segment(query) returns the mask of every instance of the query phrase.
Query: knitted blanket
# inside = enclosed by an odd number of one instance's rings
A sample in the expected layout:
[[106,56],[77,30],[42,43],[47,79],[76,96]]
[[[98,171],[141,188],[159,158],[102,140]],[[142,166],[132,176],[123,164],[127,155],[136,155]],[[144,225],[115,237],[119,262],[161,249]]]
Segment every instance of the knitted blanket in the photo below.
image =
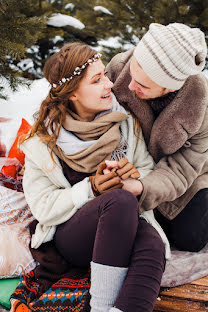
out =
[[14,292],[11,297],[11,312],[37,312],[35,311],[44,312],[60,312],[65,311],[70,312],[74,311],[79,312],[85,312],[89,311],[89,280],[87,277],[82,279],[75,280],[67,278],[63,278],[59,280],[55,283],[45,292],[39,297],[39,291],[40,285],[35,278],[33,270],[30,273],[21,277],[19,284]]
[[[28,274],[21,277],[20,283],[11,297],[11,312],[16,312],[51,311],[81,311],[86,312],[90,311],[89,302],[89,288],[90,286],[88,273],[81,271],[77,268],[68,271],[68,277],[62,277],[56,282],[52,284],[47,281],[47,283],[43,283],[47,276],[41,276],[41,265]],[[172,258],[167,261],[165,271],[163,275],[161,286],[164,287],[172,287],[184,284],[205,276],[208,275],[207,259],[208,253],[208,245],[199,252],[183,252],[175,250],[172,251]],[[35,276],[41,277],[39,283],[39,279]]]
[[[49,312],[76,311],[90,312],[89,301],[89,289],[90,285],[89,280],[89,272],[88,268],[82,268],[71,267],[58,253],[52,241],[40,246],[37,250],[31,248],[31,252],[34,258],[39,264],[36,268],[27,275],[23,275],[17,288],[11,297],[11,303],[12,307],[11,312],[24,312],[45,311]],[[207,257],[208,255],[208,244],[199,252],[184,252],[176,250],[172,250],[172,258],[166,262],[166,268],[162,280],[161,287],[172,287],[184,284],[208,275]],[[30,228],[32,234],[37,221],[33,221]]]

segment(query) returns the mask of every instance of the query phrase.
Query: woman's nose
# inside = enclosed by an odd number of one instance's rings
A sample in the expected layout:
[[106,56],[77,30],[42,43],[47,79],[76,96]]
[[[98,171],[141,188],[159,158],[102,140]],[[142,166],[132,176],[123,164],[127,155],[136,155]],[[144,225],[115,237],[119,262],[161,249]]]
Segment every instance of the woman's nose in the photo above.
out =
[[114,84],[113,83],[106,75],[106,88],[112,88]]

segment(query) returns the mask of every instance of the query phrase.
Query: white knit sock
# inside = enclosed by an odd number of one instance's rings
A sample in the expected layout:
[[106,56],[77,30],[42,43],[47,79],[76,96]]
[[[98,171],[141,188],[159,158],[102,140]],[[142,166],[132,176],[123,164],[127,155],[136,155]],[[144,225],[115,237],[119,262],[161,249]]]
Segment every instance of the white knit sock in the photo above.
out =
[[111,266],[99,264],[100,263],[91,262],[91,285],[90,290],[91,298],[90,302],[91,308],[91,312],[109,312],[110,308],[112,308],[124,281],[128,268]]
[[122,311],[114,307],[110,309],[109,312],[122,312]]

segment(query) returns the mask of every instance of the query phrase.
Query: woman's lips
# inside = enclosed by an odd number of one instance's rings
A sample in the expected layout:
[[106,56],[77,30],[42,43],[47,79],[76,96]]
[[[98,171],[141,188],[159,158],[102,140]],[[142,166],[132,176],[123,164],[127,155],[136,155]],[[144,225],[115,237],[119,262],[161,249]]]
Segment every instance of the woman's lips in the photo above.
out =
[[111,100],[112,98],[111,92],[110,94],[103,96],[105,97],[100,97],[105,100],[106,99],[110,100],[109,99]]

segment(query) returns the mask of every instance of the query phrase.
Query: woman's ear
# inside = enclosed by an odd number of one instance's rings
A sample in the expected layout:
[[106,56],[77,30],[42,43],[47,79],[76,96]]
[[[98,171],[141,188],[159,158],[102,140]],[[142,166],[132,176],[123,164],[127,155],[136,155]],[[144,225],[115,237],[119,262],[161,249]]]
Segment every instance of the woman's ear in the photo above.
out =
[[74,93],[70,95],[69,100],[74,101],[78,98],[77,97],[75,93]]

